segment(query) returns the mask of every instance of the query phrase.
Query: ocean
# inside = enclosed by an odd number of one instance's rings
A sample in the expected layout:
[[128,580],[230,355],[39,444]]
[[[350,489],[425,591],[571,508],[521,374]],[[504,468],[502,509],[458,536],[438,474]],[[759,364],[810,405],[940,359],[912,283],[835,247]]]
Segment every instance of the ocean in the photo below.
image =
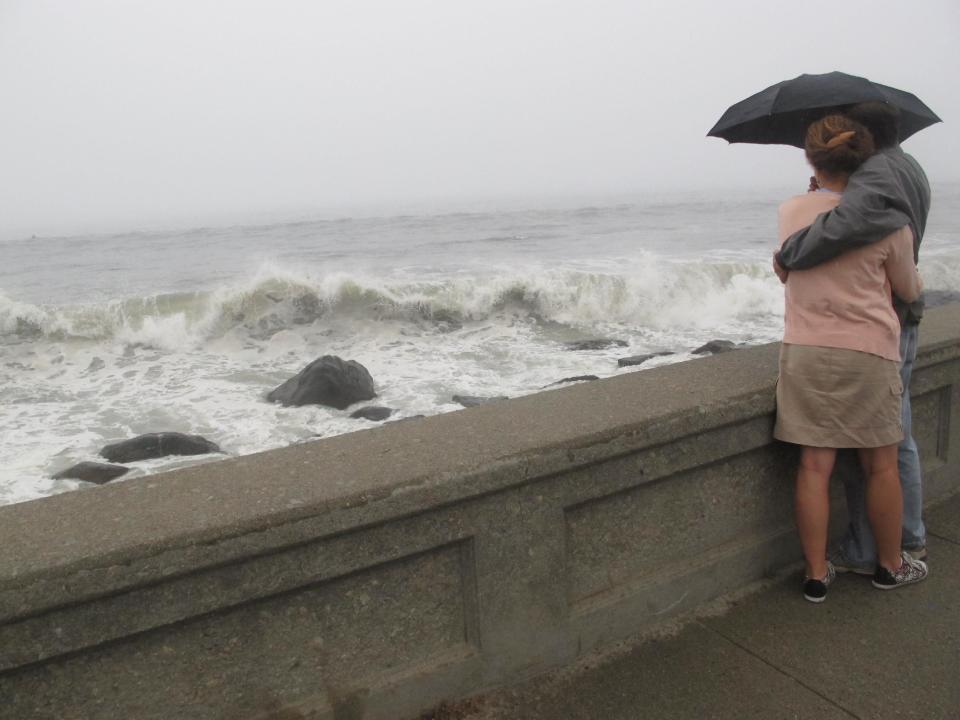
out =
[[[357,360],[372,373],[379,397],[370,403],[395,408],[392,419],[459,411],[454,395],[515,397],[541,391],[556,380],[579,375],[612,376],[690,359],[692,350],[714,338],[755,345],[781,339],[784,292],[769,266],[776,239],[776,206],[789,192],[767,191],[661,195],[616,202],[376,217],[323,218],[273,224],[14,240],[0,243],[0,504],[15,503],[89,486],[75,480],[52,480],[51,475],[82,460],[94,460],[104,444],[150,432],[177,431],[203,435],[234,457],[375,426],[371,421],[349,418],[352,408],[284,407],[266,402],[265,394],[321,355]],[[960,185],[937,187],[919,264],[927,289],[960,292]],[[225,457],[206,455],[141,461],[120,480]],[[619,341],[599,350],[571,350],[567,343],[595,338]],[[619,357],[669,351],[635,367],[618,368]]]

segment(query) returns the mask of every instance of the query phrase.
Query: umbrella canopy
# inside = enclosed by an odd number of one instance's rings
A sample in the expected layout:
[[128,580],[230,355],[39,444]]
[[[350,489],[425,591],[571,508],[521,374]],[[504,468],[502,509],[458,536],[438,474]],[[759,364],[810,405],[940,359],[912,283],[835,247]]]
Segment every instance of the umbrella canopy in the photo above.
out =
[[841,111],[846,107],[862,102],[879,101],[896,107],[900,113],[900,141],[941,119],[913,94],[841,72],[815,75],[805,74],[774,85],[730,107],[707,135],[725,139],[732,143],[785,144],[803,148],[806,129],[810,123],[833,111]]

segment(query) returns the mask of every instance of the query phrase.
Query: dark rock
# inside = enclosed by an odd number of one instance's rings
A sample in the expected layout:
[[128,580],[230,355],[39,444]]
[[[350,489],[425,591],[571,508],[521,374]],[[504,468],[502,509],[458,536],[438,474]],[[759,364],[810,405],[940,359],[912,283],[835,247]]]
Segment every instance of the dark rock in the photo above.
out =
[[693,354],[717,354],[737,349],[737,345],[731,341],[723,340],[711,340],[702,346],[692,351]]
[[356,402],[373,399],[376,395],[372,377],[364,366],[355,361],[345,361],[335,356],[324,356],[308,364],[302,371],[273,390],[267,396],[267,400],[289,406],[299,406],[311,404],[318,404],[336,408],[341,410]]
[[659,352],[633,356],[618,359],[618,367],[626,367],[639,365],[647,361],[656,357],[671,355],[676,354],[671,351],[662,351],[664,352]]
[[357,410],[350,415],[351,418],[360,419],[364,419],[372,421],[381,421],[386,419],[392,415],[395,411],[391,408],[380,406],[367,406]]
[[131,462],[174,455],[194,455],[223,452],[217,445],[198,435],[190,435],[174,432],[144,434],[131,439],[108,445],[101,449],[99,454],[111,462]]
[[550,387],[561,384],[568,383],[583,381],[588,381],[599,380],[598,376],[594,375],[583,375],[579,376],[576,376],[565,378],[543,387]]
[[105,362],[99,357],[94,357],[86,369],[86,372],[90,373],[98,371],[105,367]]
[[924,301],[926,307],[936,307],[956,302],[960,302],[960,292],[948,290],[926,290],[923,295]]
[[625,341],[617,339],[602,338],[596,339],[564,342],[565,349],[573,351],[592,350],[600,350],[612,347],[625,347],[629,344]]
[[120,465],[83,461],[54,475],[52,479],[74,479],[96,484],[104,484],[129,472],[130,468]]
[[473,396],[453,395],[452,401],[461,405],[464,407],[472,407],[508,399],[506,396],[483,397]]
[[618,367],[627,367],[639,365],[653,358],[654,354],[645,354],[641,355],[637,355],[618,359]]

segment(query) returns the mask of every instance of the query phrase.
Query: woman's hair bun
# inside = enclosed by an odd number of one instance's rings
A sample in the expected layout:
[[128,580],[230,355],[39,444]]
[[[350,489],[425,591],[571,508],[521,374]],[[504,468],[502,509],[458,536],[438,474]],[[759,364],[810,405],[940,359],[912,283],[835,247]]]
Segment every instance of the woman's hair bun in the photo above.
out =
[[825,117],[811,124],[806,133],[805,149],[808,160],[815,169],[832,175],[852,173],[869,157],[873,154],[875,149],[872,136],[863,125],[842,115],[834,114]]

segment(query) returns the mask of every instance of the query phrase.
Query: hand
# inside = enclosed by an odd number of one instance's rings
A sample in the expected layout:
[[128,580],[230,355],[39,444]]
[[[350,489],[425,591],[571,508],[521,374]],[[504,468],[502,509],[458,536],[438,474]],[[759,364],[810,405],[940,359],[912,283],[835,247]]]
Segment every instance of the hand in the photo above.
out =
[[810,176],[809,181],[808,192],[814,192],[820,189],[819,182],[815,176]]
[[781,282],[785,284],[789,275],[789,271],[780,264],[777,259],[777,253],[774,251],[772,262],[773,270]]

